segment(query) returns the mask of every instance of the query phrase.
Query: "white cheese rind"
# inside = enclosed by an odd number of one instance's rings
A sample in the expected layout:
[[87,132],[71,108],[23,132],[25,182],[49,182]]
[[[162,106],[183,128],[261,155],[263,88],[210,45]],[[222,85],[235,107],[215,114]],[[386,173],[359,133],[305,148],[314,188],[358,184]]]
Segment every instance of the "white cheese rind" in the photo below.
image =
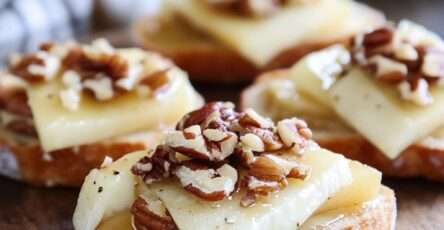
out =
[[246,18],[220,13],[206,6],[202,1],[190,0],[171,0],[177,10],[196,27],[208,33],[225,44],[231,47],[252,62],[258,66],[264,66],[277,55],[281,52],[298,44],[305,41],[313,42],[323,35],[334,33],[338,30],[338,24],[342,24],[351,12],[349,1],[339,0],[321,0],[313,3],[300,6],[285,8],[272,17],[260,20],[252,18]]
[[432,133],[436,128],[444,124],[444,119],[442,115],[444,112],[444,90],[437,88],[431,89],[431,93],[435,101],[433,104],[426,106],[419,106],[407,101],[403,101],[396,90],[391,87],[379,84],[370,76],[365,72],[359,69],[353,69],[333,86],[330,93],[333,103],[333,107],[339,116],[377,147],[391,159],[395,158],[410,145]]
[[264,201],[258,202],[254,207],[246,208],[240,207],[240,194],[235,195],[232,199],[228,199],[218,202],[207,202],[200,199],[187,192],[175,181],[168,183],[154,184],[152,187],[163,202],[169,211],[179,228],[183,230],[216,229],[249,229],[253,230],[268,229],[292,230],[307,219],[332,195],[345,186],[351,183],[351,173],[348,166],[348,162],[343,156],[331,153],[325,150],[319,150],[306,153],[303,163],[309,165],[312,171],[310,176],[305,181],[297,180],[291,180],[288,187],[281,191],[271,196]]
[[157,97],[141,97],[135,92],[113,99],[108,102],[98,101],[85,96],[83,97],[77,110],[71,111],[64,107],[57,95],[61,88],[60,84],[56,82],[51,82],[47,84],[30,87],[28,90],[29,104],[32,110],[36,128],[43,148],[46,152],[73,146],[96,142],[108,138],[122,135],[139,131],[154,129],[163,124],[171,124],[176,122],[186,113],[196,108],[202,104],[202,100],[193,89],[184,73],[177,69],[173,69],[168,72],[170,80],[169,87],[164,93]]

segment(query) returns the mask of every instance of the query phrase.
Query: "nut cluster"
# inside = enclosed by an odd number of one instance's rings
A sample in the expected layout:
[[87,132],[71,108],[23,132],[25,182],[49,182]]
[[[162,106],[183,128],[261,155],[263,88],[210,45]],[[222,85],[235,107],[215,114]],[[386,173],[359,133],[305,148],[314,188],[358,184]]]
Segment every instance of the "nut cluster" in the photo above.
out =
[[155,94],[168,85],[168,71],[173,65],[171,62],[157,55],[147,53],[146,57],[136,60],[129,59],[118,52],[104,39],[98,39],[90,45],[81,45],[73,43],[68,43],[60,45],[49,43],[43,44],[38,52],[22,56],[18,54],[11,59],[10,69],[11,73],[31,83],[49,81],[60,75],[64,88],[59,95],[63,104],[67,109],[74,110],[78,108],[82,91],[94,96],[97,101],[107,101],[117,96],[133,90],[150,94]]
[[403,99],[408,100],[420,105],[428,105],[434,101],[429,91],[429,85],[444,83],[444,42],[436,35],[422,27],[407,21],[402,21],[397,28],[389,27],[381,28],[368,33],[356,36],[353,41],[353,46],[352,55],[355,63],[366,68],[377,77],[375,78],[384,83],[397,86]]
[[168,133],[164,144],[157,147],[150,155],[143,158],[133,166],[132,172],[142,178],[145,183],[150,184],[172,176],[176,176],[185,189],[196,196],[209,201],[215,201],[224,199],[240,189],[247,192],[241,203],[242,206],[252,206],[259,196],[265,196],[272,192],[278,191],[288,184],[288,178],[305,179],[310,169],[300,163],[300,158],[307,148],[315,145],[311,140],[312,133],[305,122],[295,118],[283,120],[275,124],[271,120],[264,118],[251,109],[241,112],[236,112],[232,103],[214,102],[184,116],[177,126],[175,131]]

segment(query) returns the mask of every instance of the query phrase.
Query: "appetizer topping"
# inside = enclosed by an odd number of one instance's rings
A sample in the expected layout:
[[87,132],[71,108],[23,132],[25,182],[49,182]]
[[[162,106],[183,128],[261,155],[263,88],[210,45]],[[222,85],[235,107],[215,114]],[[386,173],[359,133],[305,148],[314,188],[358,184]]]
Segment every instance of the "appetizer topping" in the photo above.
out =
[[30,83],[41,83],[47,81],[51,81],[59,78],[63,86],[59,93],[59,97],[64,107],[70,110],[77,110],[81,101],[82,91],[93,97],[96,101],[108,101],[118,96],[134,90],[138,92],[146,92],[141,95],[155,95],[168,84],[168,71],[174,64],[158,55],[148,53],[143,57],[129,57],[116,50],[105,39],[99,39],[92,42],[91,45],[81,45],[73,43],[59,44],[44,43],[38,52],[22,56],[18,54],[11,58],[10,69],[11,73]]
[[139,196],[133,204],[131,208],[131,212],[133,215],[133,224],[136,229],[164,230],[176,230],[178,229],[173,219],[168,212],[160,200],[149,200],[143,196]]
[[161,181],[162,179],[170,177],[172,171],[176,167],[178,162],[176,158],[176,153],[172,149],[165,145],[159,145],[154,152],[138,161],[132,168],[132,172],[137,175],[140,175],[145,183],[150,184],[157,181]]
[[444,42],[435,34],[423,27],[408,21],[402,21],[397,28],[388,27],[379,29],[356,37],[354,38],[352,54],[355,63],[366,68],[376,76],[376,79],[384,83],[397,86],[403,99],[407,100],[419,105],[428,105],[433,103],[433,98],[430,94],[429,90],[430,86],[436,84],[440,79],[444,77]]
[[[145,183],[149,184],[173,176],[177,177],[184,188],[189,192],[205,200],[212,201],[221,200],[235,192],[239,183],[241,189],[247,190],[245,199],[249,201],[247,206],[252,205],[259,195],[266,195],[284,188],[288,183],[287,178],[305,179],[309,171],[307,167],[299,163],[300,156],[313,143],[311,139],[312,133],[305,122],[296,118],[288,119],[278,122],[277,127],[272,121],[261,116],[249,108],[244,112],[236,112],[232,103],[213,102],[184,116],[177,126],[175,131],[168,133],[165,140],[165,144],[159,145],[153,153],[143,158],[133,166],[132,172],[142,178]],[[185,160],[178,160],[179,156],[186,156]]]
[[216,169],[209,168],[206,166],[198,163],[188,164],[193,162],[186,162],[175,171],[176,176],[178,177],[182,185],[186,190],[203,199],[211,201],[216,201],[221,200],[225,197],[229,196],[236,188],[236,184],[238,180],[238,175],[236,169],[229,165],[225,164]]

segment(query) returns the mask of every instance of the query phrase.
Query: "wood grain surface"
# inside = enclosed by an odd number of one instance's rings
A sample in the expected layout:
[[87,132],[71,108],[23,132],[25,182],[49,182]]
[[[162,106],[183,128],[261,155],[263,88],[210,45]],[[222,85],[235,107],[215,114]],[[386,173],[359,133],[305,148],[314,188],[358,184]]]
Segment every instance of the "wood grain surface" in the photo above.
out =
[[[49,189],[32,187],[0,177],[0,230],[43,229],[47,230],[58,229],[73,229],[71,220],[79,189],[65,188],[53,188]],[[444,229],[444,185],[421,180],[399,180],[385,179],[384,183],[395,190],[397,195],[398,211],[397,229],[403,230],[430,229]],[[391,19],[398,20],[402,18],[411,18],[435,30],[444,36],[444,0],[425,0],[421,1],[413,0],[394,0],[390,1],[384,0],[370,0],[366,2],[385,11]],[[218,86],[198,85],[198,90],[206,96],[207,100],[237,100],[238,94],[243,86]],[[116,38],[120,44],[126,39],[119,34]]]

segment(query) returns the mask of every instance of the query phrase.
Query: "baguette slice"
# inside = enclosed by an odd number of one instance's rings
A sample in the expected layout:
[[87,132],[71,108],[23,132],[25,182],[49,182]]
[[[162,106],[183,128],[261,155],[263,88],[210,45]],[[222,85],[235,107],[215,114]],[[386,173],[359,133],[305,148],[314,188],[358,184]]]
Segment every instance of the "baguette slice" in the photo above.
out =
[[353,35],[360,32],[383,25],[386,21],[382,13],[360,3],[350,2],[350,13],[334,33],[328,33],[327,35],[297,43],[293,46],[287,49],[283,50],[272,58],[267,64],[259,67],[244,57],[238,52],[213,38],[204,31],[198,30],[189,24],[182,17],[169,12],[167,16],[157,17],[148,17],[136,22],[133,28],[133,38],[136,44],[148,49],[157,51],[173,59],[178,65],[189,73],[193,80],[212,83],[219,82],[244,82],[251,81],[257,74],[266,70],[281,68],[290,66],[304,55],[312,51],[321,49],[337,42],[348,42],[349,38]]
[[[327,110],[323,110],[320,105],[311,98],[297,92],[295,86],[286,78],[288,70],[277,70],[261,75],[252,86],[243,91],[240,99],[242,108],[252,108],[263,115],[272,117],[274,119],[280,119],[297,115],[301,117],[311,119],[306,119],[313,131],[316,141],[323,147],[333,151],[342,153],[348,158],[370,165],[378,169],[386,176],[406,178],[419,177],[426,178],[432,180],[444,182],[444,131],[440,128],[424,139],[410,146],[405,150],[395,159],[390,159],[386,156],[372,144],[358,133],[340,120],[334,112]],[[270,92],[271,86],[281,89],[281,100],[276,100],[277,96],[270,96]],[[305,108],[310,105],[311,110]],[[289,102],[288,98],[292,98]]]
[[12,133],[4,130],[0,130],[0,175],[39,186],[45,186],[49,187],[59,185],[74,187],[79,187],[90,170],[99,166],[107,156],[115,160],[123,156],[127,153],[152,147],[160,141],[163,135],[157,132],[144,132],[113,138],[90,144],[69,148],[54,151],[50,153],[46,153],[42,150],[37,138],[28,137],[23,135]]

